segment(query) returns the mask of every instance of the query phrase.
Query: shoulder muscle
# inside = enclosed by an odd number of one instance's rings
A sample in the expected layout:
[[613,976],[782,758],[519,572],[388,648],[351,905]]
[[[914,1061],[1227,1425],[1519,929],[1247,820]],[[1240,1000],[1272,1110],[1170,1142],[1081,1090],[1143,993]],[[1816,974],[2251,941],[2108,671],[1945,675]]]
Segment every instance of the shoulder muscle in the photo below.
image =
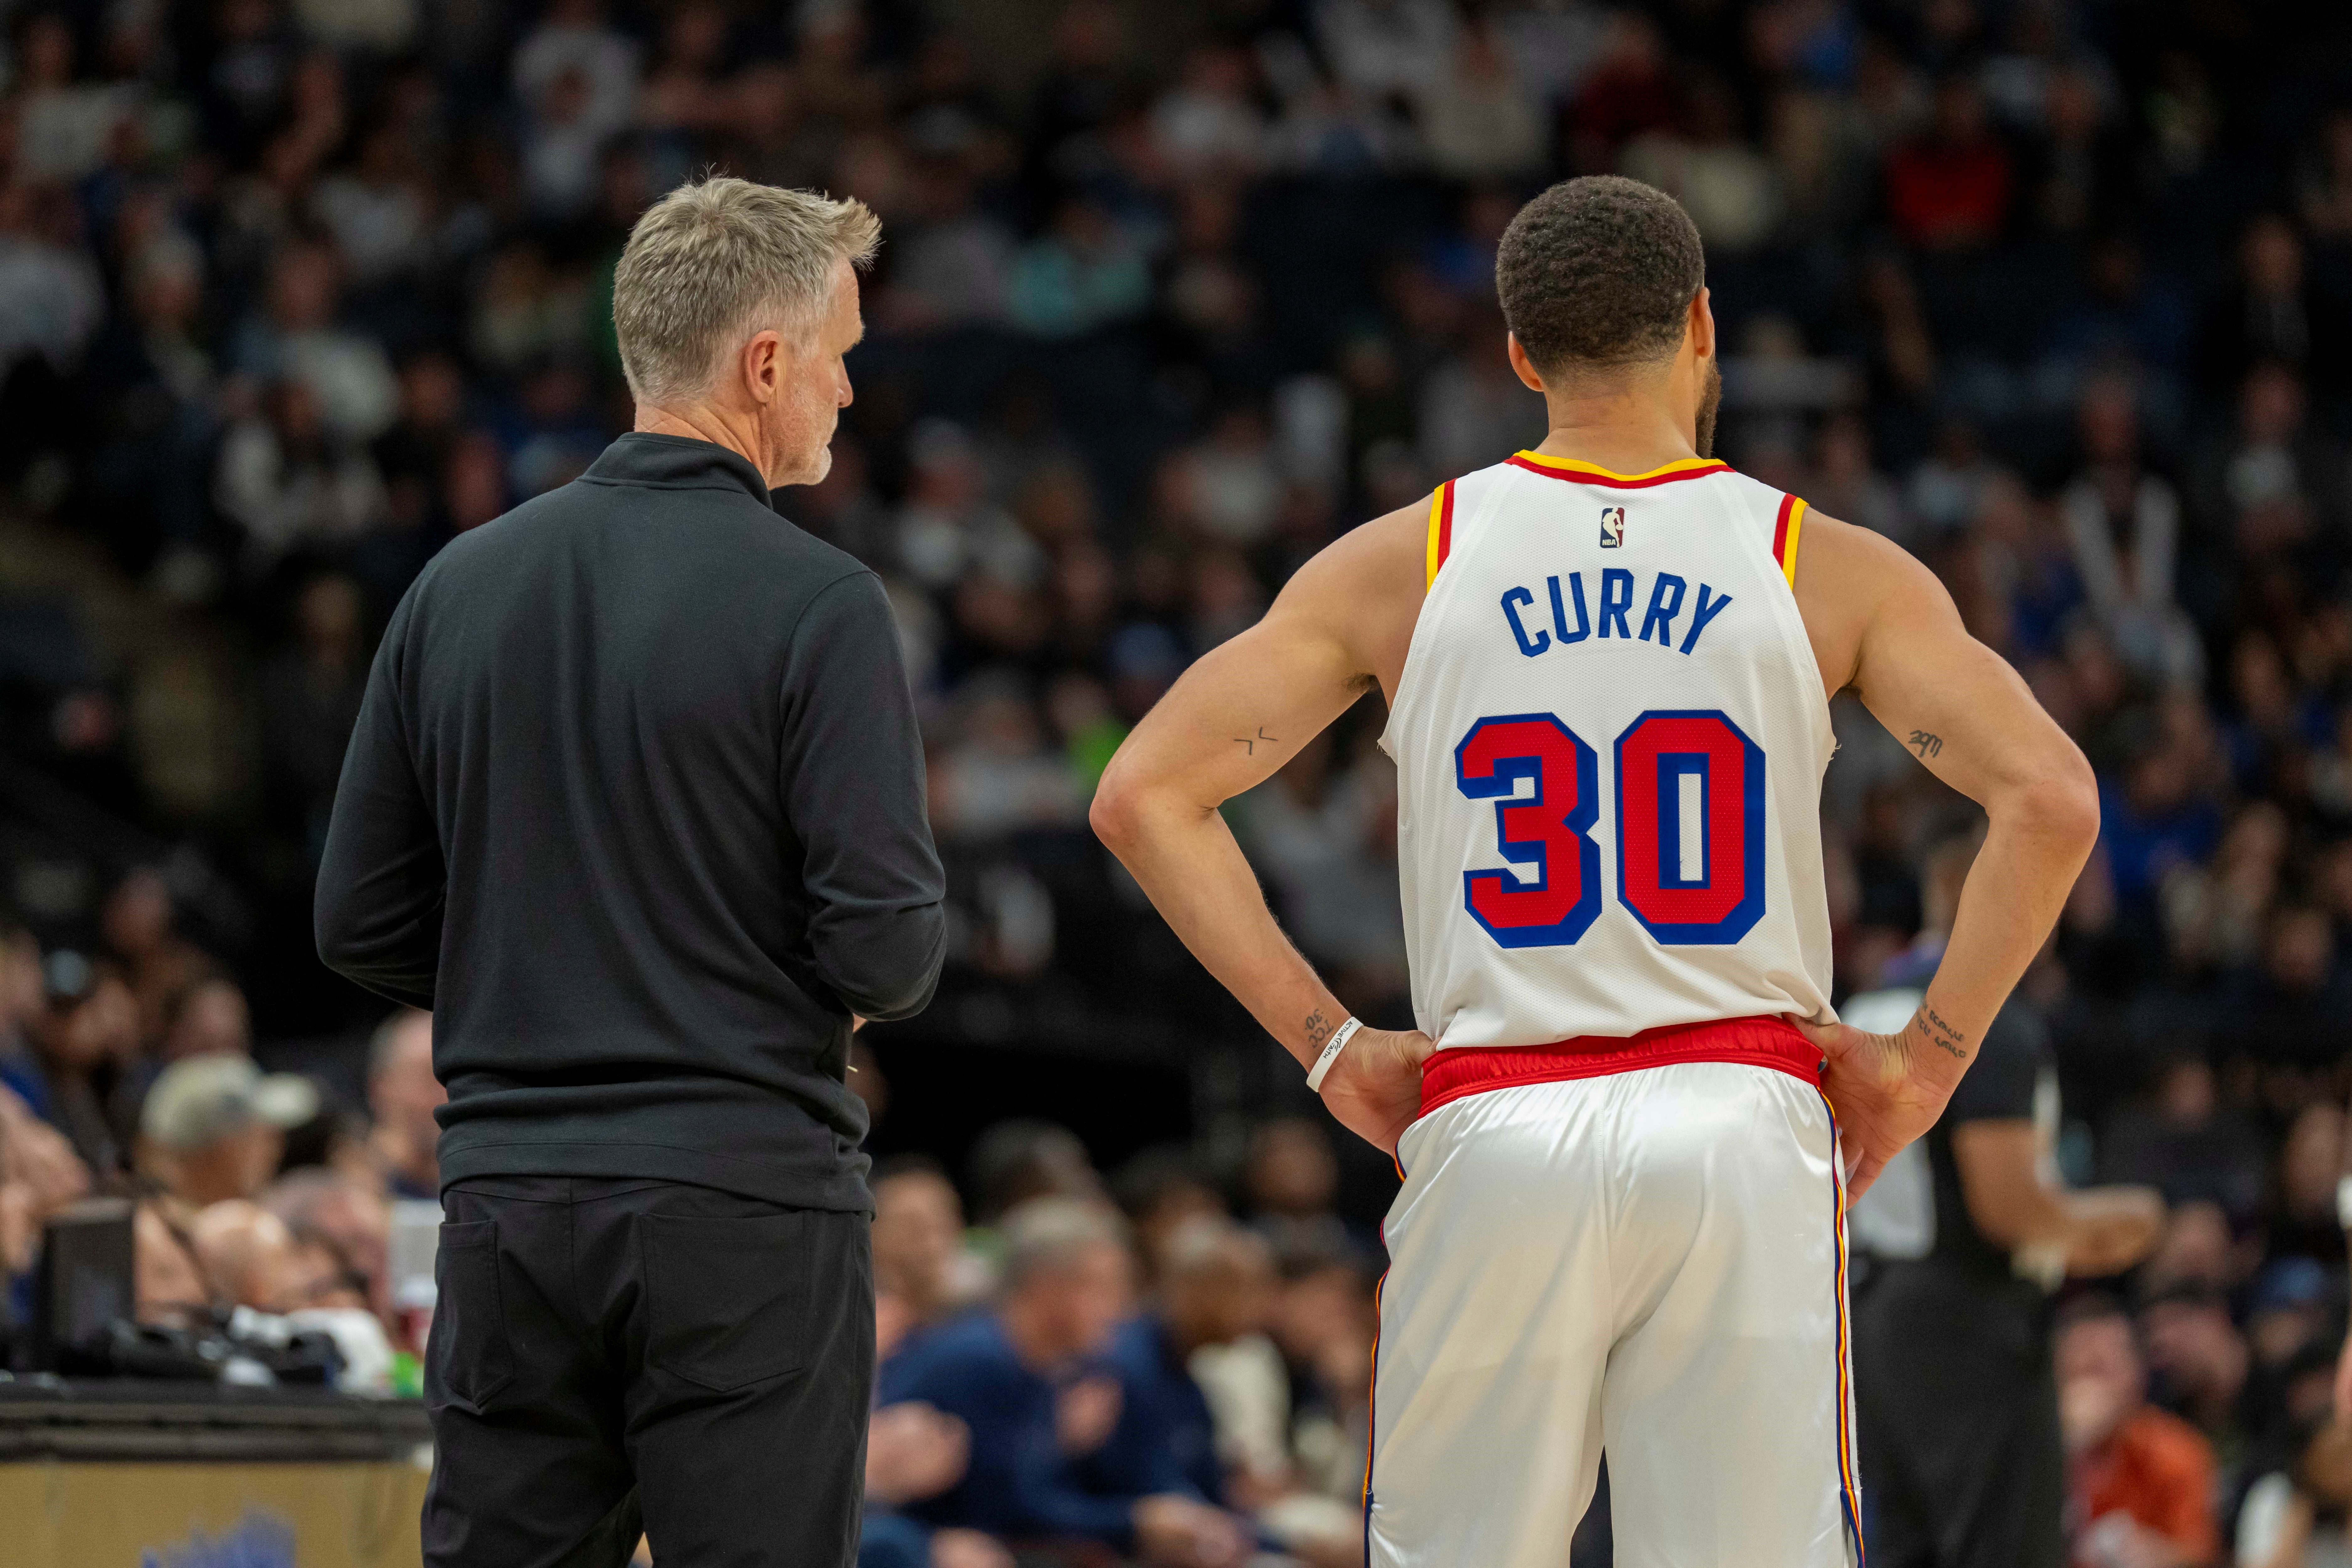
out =
[[1927,567],[1901,547],[1875,531],[1811,511],[1799,540],[1795,590],[1798,605],[1830,695],[1855,683],[1862,673],[1864,650],[1872,624],[1889,612],[1950,619],[1957,630],[1958,616],[1941,584]]
[[1423,595],[1429,505],[1425,500],[1375,518],[1346,532],[1314,556],[1286,584],[1268,614],[1268,621],[1285,620],[1330,638],[1343,649],[1356,677],[1374,677],[1391,699]]

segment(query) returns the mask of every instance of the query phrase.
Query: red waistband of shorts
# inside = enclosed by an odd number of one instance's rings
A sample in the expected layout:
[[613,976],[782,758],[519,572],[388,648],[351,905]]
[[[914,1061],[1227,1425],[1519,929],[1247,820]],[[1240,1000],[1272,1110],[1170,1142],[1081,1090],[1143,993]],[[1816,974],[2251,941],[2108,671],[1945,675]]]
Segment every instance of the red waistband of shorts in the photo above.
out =
[[1422,1114],[1462,1097],[1509,1086],[1585,1079],[1683,1062],[1741,1062],[1784,1071],[1819,1088],[1822,1059],[1819,1048],[1785,1019],[1766,1016],[1666,1026],[1627,1037],[1583,1037],[1531,1047],[1449,1048],[1434,1052],[1423,1065]]

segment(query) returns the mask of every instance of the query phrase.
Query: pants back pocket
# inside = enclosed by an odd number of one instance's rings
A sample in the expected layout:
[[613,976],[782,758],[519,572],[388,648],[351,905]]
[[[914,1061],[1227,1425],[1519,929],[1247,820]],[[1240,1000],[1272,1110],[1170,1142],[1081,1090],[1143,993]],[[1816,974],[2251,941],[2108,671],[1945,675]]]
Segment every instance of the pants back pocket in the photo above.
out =
[[814,1254],[818,1236],[807,1212],[791,1211],[746,1218],[645,1215],[640,1219],[648,1316],[648,1360],[655,1367],[714,1391],[725,1392],[798,1370],[804,1363],[808,1329],[820,1260]]
[[515,1378],[516,1368],[503,1308],[496,1221],[443,1224],[435,1267],[436,1297],[425,1362],[427,1401],[435,1406],[454,1405],[479,1415]]

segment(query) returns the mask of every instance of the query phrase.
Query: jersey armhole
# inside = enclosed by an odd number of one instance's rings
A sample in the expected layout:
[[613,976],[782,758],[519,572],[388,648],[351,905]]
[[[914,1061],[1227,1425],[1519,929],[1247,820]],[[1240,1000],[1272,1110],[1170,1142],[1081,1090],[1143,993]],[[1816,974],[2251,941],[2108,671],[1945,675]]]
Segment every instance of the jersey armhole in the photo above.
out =
[[1455,481],[1450,480],[1440,485],[1433,494],[1427,527],[1424,590],[1431,586],[1450,553],[1452,544]]
[[1794,587],[1797,567],[1797,557],[1803,518],[1808,503],[1796,496],[1785,494],[1780,499],[1775,522],[1771,550],[1774,557],[1792,592]]

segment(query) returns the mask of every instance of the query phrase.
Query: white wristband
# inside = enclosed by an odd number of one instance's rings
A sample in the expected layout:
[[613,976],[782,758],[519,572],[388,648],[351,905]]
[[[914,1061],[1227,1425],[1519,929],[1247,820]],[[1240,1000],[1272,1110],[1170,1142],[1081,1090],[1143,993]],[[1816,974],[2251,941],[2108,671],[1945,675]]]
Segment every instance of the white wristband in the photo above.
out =
[[1319,1092],[1323,1080],[1348,1042],[1361,1026],[1360,1020],[1351,1016],[1334,1031],[1309,1071],[1306,1082],[1311,1091]]

